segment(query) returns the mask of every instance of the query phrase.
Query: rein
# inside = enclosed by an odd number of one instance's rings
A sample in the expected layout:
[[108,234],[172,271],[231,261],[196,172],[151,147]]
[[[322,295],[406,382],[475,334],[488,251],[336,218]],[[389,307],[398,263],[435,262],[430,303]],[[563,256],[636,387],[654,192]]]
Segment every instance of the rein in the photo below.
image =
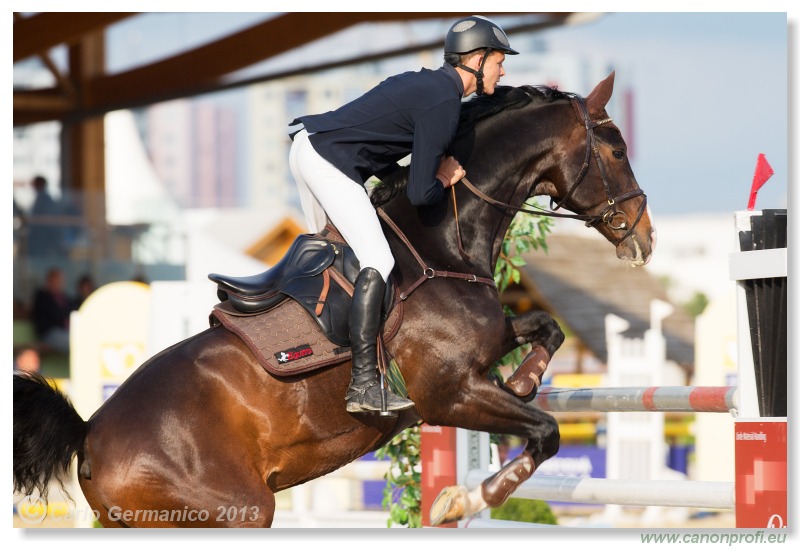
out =
[[[596,144],[594,129],[601,125],[612,121],[611,117],[596,121],[591,120],[584,98],[576,94],[570,94],[571,100],[579,106],[586,131],[586,152],[583,164],[577,177],[564,198],[554,205],[551,198],[551,211],[539,210],[514,206],[492,198],[481,191],[476,187],[465,177],[461,181],[472,193],[485,202],[508,211],[521,212],[537,215],[583,220],[588,228],[604,223],[614,230],[628,229],[626,233],[612,244],[618,245],[631,235],[640,221],[646,207],[647,199],[643,191],[638,189],[624,193],[614,197],[611,190],[606,171]],[[557,212],[570,198],[588,172],[593,152],[598,167],[607,199],[605,202],[591,209],[592,211],[605,204],[607,208],[599,215],[566,214]],[[641,195],[643,200],[638,210],[636,219],[632,225],[628,226],[626,213],[617,209],[615,205]],[[462,250],[458,217],[456,208],[456,225],[459,244],[459,250]],[[622,217],[621,221],[615,225],[615,219]],[[455,205],[455,192],[453,188],[453,200]]]

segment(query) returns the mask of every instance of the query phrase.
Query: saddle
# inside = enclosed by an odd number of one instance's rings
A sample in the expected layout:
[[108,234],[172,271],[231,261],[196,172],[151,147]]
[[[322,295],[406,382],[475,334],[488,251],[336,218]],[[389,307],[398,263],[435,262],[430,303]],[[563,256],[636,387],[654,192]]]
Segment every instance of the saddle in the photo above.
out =
[[[211,273],[208,278],[217,284],[217,295],[221,302],[215,306],[210,316],[210,326],[222,325],[245,342],[267,371],[278,376],[287,376],[340,363],[350,359],[349,312],[355,282],[361,267],[352,250],[330,226],[318,235],[298,235],[282,259],[270,269],[260,274],[246,277],[232,277]],[[384,329],[378,346],[385,359],[383,344],[395,335],[402,319],[402,307],[396,295],[396,286],[390,277],[384,299],[383,313]]]

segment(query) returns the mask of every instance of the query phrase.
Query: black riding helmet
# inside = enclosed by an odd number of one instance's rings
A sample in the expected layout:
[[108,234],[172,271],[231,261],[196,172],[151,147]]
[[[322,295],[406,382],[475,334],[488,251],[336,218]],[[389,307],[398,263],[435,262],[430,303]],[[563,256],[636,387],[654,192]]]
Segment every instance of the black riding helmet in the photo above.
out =
[[[507,55],[515,55],[520,53],[511,48],[505,32],[496,24],[487,18],[478,15],[474,15],[457,20],[450,28],[445,39],[444,53],[445,61],[453,66],[459,67],[475,75],[477,80],[477,95],[483,95],[483,69],[485,62],[492,50],[498,50]],[[460,56],[479,49],[485,49],[483,61],[478,71],[464,65],[460,61]]]

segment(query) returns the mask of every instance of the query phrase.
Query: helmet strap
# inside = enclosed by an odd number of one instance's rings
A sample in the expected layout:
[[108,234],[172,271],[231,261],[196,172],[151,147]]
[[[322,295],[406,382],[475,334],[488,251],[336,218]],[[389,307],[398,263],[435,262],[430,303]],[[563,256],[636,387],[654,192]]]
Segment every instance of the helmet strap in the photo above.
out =
[[484,72],[483,70],[487,59],[492,51],[492,48],[487,48],[484,52],[482,60],[479,68],[477,71],[459,62],[457,65],[460,68],[476,76],[476,94],[479,96],[483,95],[483,82]]

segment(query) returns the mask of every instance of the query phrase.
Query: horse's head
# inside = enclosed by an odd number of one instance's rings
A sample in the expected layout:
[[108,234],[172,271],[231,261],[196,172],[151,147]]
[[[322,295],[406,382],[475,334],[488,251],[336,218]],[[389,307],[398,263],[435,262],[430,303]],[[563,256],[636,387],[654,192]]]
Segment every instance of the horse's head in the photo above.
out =
[[608,115],[605,108],[613,90],[614,72],[605,79],[586,97],[572,96],[570,100],[574,109],[575,127],[568,140],[559,147],[558,155],[562,169],[558,171],[561,177],[552,178],[550,195],[558,205],[584,216],[590,216],[586,225],[593,226],[615,246],[618,258],[629,261],[635,266],[641,266],[649,261],[655,246],[655,231],[646,202],[646,197],[639,187],[629,162],[626,144],[619,129]]

